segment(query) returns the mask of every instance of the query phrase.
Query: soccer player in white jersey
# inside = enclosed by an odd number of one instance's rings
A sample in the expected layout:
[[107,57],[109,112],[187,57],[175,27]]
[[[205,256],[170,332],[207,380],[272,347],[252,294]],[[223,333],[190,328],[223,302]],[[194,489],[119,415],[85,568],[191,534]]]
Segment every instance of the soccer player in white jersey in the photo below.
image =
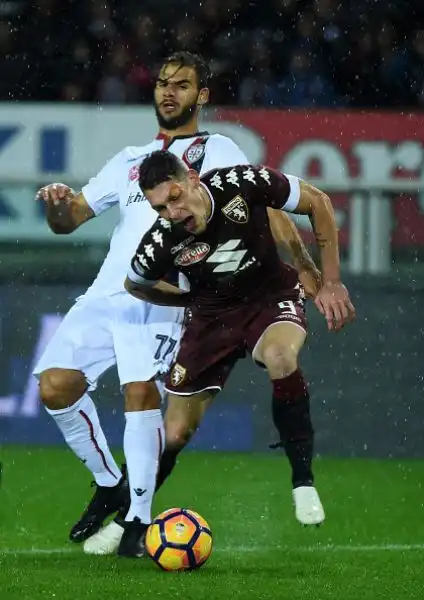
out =
[[[200,57],[184,52],[169,57],[164,63],[156,83],[154,101],[159,130],[157,138],[144,146],[123,148],[78,194],[64,184],[53,184],[43,187],[38,194],[46,203],[47,222],[55,234],[69,234],[85,222],[115,205],[120,205],[120,220],[113,234],[108,254],[94,282],[69,311],[50,342],[34,371],[34,375],[39,379],[41,400],[61,431],[67,444],[93,474],[97,486],[94,495],[80,519],[71,529],[70,540],[77,542],[86,541],[86,552],[109,553],[117,549],[118,555],[131,557],[142,554],[142,538],[151,519],[151,506],[160,459],[165,445],[163,423],[160,407],[161,397],[154,380],[169,367],[180,335],[182,316],[181,309],[148,305],[130,296],[123,287],[128,264],[143,233],[149,229],[157,216],[138,188],[138,168],[143,159],[154,150],[167,148],[201,174],[211,169],[246,163],[247,159],[237,145],[227,137],[198,130],[198,112],[209,100],[208,67]],[[116,365],[125,400],[124,450],[127,466],[131,504],[127,512],[128,486],[110,451],[89,392],[95,389],[100,376],[112,365]],[[126,515],[124,522],[114,521],[102,531],[98,531],[106,517],[124,507]]]

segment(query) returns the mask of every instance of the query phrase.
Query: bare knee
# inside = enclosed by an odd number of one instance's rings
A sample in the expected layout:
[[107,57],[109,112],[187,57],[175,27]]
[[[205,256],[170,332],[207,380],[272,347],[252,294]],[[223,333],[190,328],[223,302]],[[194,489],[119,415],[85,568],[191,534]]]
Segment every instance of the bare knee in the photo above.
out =
[[206,391],[188,396],[179,396],[171,394],[168,395],[168,403],[164,421],[166,444],[167,447],[182,448],[189,442],[197,430],[203,418],[206,411],[216,394],[215,390],[206,390]]
[[153,381],[147,382],[132,382],[125,385],[125,410],[128,412],[142,411],[156,409],[160,408],[161,398],[156,385]]
[[75,404],[85,392],[87,388],[87,383],[84,375],[81,371],[67,369],[54,368],[41,372],[39,380],[39,390],[41,402],[49,409],[54,410],[59,410]]
[[283,378],[288,376],[298,368],[298,350],[282,343],[275,343],[275,342],[267,345],[262,351],[262,357],[271,379]]
[[166,447],[182,448],[186,446],[189,442],[197,430],[198,424],[180,420],[177,421],[165,422],[165,439]]

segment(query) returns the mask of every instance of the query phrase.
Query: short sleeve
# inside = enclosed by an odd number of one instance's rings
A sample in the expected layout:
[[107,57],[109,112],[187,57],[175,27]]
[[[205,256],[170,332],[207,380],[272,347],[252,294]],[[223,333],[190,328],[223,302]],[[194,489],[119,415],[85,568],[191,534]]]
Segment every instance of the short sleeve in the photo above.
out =
[[298,178],[291,175],[287,175],[269,167],[263,166],[257,166],[242,170],[241,177],[245,191],[252,191],[255,187],[260,189],[264,203],[271,208],[277,209],[281,209],[287,212],[291,212],[295,211],[298,205],[300,197],[300,183]]
[[127,276],[132,282],[144,285],[153,285],[167,274],[173,266],[173,260],[171,252],[172,242],[171,226],[169,222],[162,218],[158,218],[151,228],[144,235],[139,244],[136,252],[131,261],[130,267]]
[[81,190],[85,199],[95,214],[97,216],[110,208],[114,205],[119,203],[118,180],[124,168],[124,159],[121,152],[110,159],[95,177],[91,178],[87,184]]

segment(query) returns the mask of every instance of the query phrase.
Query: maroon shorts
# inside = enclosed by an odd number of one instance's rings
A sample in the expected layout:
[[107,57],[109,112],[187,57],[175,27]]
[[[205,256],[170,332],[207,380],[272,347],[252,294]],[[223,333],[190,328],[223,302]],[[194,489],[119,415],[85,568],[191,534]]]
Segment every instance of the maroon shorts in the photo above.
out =
[[208,389],[222,389],[237,360],[246,356],[246,351],[251,354],[266,329],[276,323],[292,322],[306,331],[306,318],[303,299],[299,296],[296,300],[286,300],[287,297],[296,298],[296,293],[288,296],[286,291],[277,295],[266,295],[258,302],[237,307],[212,316],[206,316],[196,309],[191,312],[191,316],[187,320],[178,353],[166,380],[166,390],[177,395],[188,395]]

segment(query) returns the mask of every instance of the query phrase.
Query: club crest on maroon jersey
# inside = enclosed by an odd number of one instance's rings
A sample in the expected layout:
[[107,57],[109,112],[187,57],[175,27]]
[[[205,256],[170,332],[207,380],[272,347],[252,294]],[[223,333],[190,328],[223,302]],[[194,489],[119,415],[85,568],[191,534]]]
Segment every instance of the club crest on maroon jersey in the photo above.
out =
[[248,206],[244,199],[239,195],[237,195],[222,208],[222,211],[227,218],[236,223],[242,224],[246,224],[249,219],[249,211]]
[[185,379],[187,371],[186,370],[183,366],[178,363],[175,363],[171,370],[170,377],[171,382],[173,386],[178,386],[182,384]]
[[199,242],[197,243],[191,244],[182,250],[175,258],[174,263],[176,266],[185,267],[198,263],[206,257],[210,251],[210,247],[207,243],[203,242]]

